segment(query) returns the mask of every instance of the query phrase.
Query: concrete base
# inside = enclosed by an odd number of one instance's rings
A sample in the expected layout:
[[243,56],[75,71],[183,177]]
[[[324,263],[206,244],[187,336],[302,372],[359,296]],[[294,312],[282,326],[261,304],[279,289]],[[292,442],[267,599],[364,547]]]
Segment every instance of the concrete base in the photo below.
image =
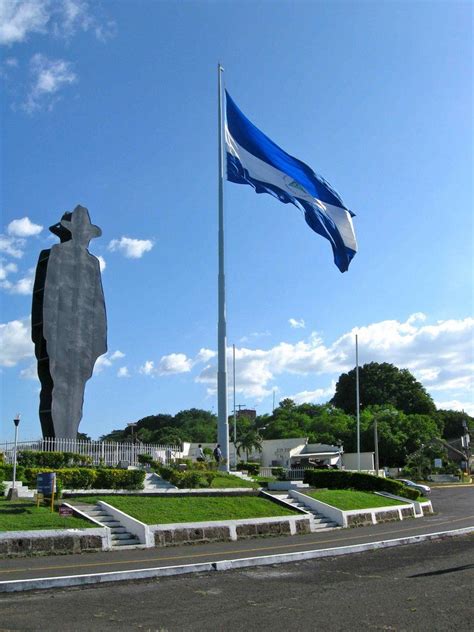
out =
[[15,501],[19,500],[19,494],[17,488],[10,487],[10,488],[7,495],[7,500]]

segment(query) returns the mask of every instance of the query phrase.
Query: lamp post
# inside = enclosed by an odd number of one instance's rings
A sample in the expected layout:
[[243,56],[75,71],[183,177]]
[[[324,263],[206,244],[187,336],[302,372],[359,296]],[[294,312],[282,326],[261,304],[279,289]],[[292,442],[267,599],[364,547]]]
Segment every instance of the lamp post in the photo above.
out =
[[137,425],[137,423],[135,422],[130,422],[132,423],[127,423],[127,427],[131,427],[131,452],[130,465],[135,465],[135,464],[136,450],[134,455],[134,429]]
[[377,414],[375,414],[374,417],[374,435],[375,457],[375,466],[376,476],[379,476],[379,458],[378,439],[377,418]]
[[9,491],[8,498],[10,500],[18,500],[18,493],[16,489],[16,477],[17,455],[18,429],[20,421],[20,415],[19,412],[13,420],[15,427],[14,454],[13,455],[13,475],[12,486]]

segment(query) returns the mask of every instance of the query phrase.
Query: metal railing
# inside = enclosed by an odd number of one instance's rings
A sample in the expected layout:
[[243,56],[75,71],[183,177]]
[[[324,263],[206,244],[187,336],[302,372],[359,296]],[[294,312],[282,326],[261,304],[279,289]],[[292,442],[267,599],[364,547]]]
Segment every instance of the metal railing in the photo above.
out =
[[[134,467],[139,464],[138,456],[143,454],[151,456],[154,460],[167,464],[182,456],[179,446],[154,444],[135,443],[127,442],[121,443],[102,441],[91,441],[56,438],[47,438],[39,440],[18,442],[16,451],[67,452],[82,455],[91,459],[93,465],[115,466],[122,462]],[[0,446],[0,450],[4,455],[4,459],[7,464],[13,464],[14,442],[2,442]]]

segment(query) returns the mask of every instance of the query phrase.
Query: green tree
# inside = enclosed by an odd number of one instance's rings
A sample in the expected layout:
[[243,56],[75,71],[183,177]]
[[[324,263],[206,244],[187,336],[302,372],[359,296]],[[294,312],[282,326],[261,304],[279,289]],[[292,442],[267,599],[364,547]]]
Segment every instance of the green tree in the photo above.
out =
[[442,436],[446,439],[457,439],[464,434],[464,423],[465,423],[470,433],[474,435],[474,418],[463,411],[447,410],[440,409],[437,414],[442,430]]
[[249,453],[256,451],[261,452],[262,448],[262,439],[255,430],[251,430],[246,433],[240,436],[237,441],[237,454],[240,456],[245,450],[247,462],[249,457]]
[[[436,411],[433,400],[422,385],[407,369],[400,369],[392,364],[371,362],[359,368],[359,385],[361,410],[369,406],[378,405],[391,405],[407,414],[424,414],[433,415]],[[356,414],[356,369],[350,371],[340,376],[336,385],[336,392],[330,403],[348,413]]]

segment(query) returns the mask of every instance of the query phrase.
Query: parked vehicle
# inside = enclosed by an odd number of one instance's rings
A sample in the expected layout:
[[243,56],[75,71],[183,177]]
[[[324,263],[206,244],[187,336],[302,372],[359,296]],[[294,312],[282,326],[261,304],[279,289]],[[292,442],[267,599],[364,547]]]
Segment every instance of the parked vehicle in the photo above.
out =
[[421,493],[421,494],[426,495],[430,493],[432,489],[428,486],[420,483],[416,483],[410,480],[404,479],[396,479],[400,482],[404,484],[408,487],[415,489]]

